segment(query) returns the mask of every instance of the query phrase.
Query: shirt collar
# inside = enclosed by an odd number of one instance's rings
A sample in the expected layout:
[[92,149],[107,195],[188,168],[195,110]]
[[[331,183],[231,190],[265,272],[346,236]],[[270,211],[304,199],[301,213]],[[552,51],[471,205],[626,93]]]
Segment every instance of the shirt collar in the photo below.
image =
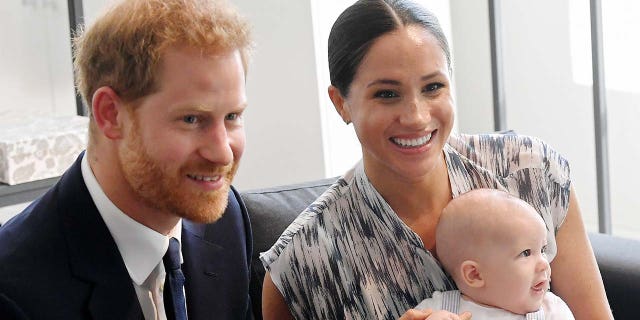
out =
[[160,233],[134,220],[123,212],[107,197],[94,175],[87,160],[88,156],[85,151],[81,164],[82,175],[91,197],[111,234],[115,241],[130,276],[136,284],[141,285],[160,262],[168,247],[170,238],[174,237],[181,242],[181,230],[182,220],[180,220],[167,236]]

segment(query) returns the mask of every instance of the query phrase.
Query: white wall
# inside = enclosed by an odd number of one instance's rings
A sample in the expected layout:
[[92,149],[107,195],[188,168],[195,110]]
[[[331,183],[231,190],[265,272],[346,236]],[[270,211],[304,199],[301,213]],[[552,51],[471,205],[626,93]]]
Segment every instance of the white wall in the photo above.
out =
[[252,24],[256,45],[248,77],[247,90],[249,106],[245,114],[245,125],[247,137],[247,143],[244,157],[234,184],[241,189],[270,186],[321,178],[325,176],[323,144],[314,45],[311,6],[309,1],[253,0],[232,0]]
[[3,27],[0,31],[2,42],[0,53],[0,110],[0,124],[9,122],[28,121],[24,119],[33,116],[72,115],[76,114],[70,46],[67,0],[49,0],[45,1],[23,0],[21,1],[5,1],[0,6],[0,16],[3,22]]
[[493,131],[493,108],[491,74],[491,65],[489,29],[488,8],[486,1],[451,1],[452,50],[454,55],[453,67],[454,71],[454,84],[456,92],[456,98],[458,131],[466,133],[484,133]]

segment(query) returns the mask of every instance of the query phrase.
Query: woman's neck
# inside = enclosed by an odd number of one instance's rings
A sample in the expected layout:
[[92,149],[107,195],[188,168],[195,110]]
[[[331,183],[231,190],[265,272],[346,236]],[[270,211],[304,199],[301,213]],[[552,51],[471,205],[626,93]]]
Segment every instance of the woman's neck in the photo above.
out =
[[394,174],[368,176],[374,186],[402,221],[421,237],[426,248],[431,250],[435,244],[435,227],[443,209],[451,199],[451,190],[444,153],[432,170],[419,179],[411,180],[403,179]]

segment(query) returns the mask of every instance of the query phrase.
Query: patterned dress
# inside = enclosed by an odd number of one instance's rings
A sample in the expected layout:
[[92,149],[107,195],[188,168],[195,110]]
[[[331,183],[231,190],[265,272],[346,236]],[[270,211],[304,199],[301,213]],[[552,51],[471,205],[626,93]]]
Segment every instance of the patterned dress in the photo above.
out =
[[[296,319],[396,319],[436,291],[443,291],[455,288],[438,262],[424,246],[419,236],[403,223],[369,181],[361,162],[341,178],[295,219],[270,250],[261,254],[261,259]],[[491,188],[504,190],[530,203],[543,217],[548,229],[548,256],[551,261],[556,253],[555,235],[567,213],[570,185],[568,162],[540,140],[523,135],[452,135],[443,149],[447,165],[453,198],[475,188]]]

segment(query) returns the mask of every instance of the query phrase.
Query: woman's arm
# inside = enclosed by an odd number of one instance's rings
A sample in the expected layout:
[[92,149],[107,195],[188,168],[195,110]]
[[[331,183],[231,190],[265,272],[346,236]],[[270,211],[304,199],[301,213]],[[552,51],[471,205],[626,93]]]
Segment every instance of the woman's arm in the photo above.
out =
[[266,272],[263,283],[262,296],[262,315],[264,320],[268,320],[272,319],[277,320],[283,320],[294,319],[285,302],[284,298],[271,279],[269,272]]
[[567,216],[556,236],[558,251],[557,255],[551,264],[552,274],[552,290],[565,301],[570,308],[576,320],[599,319],[613,319],[600,273],[589,241],[586,233],[573,187],[571,187],[569,205]]

